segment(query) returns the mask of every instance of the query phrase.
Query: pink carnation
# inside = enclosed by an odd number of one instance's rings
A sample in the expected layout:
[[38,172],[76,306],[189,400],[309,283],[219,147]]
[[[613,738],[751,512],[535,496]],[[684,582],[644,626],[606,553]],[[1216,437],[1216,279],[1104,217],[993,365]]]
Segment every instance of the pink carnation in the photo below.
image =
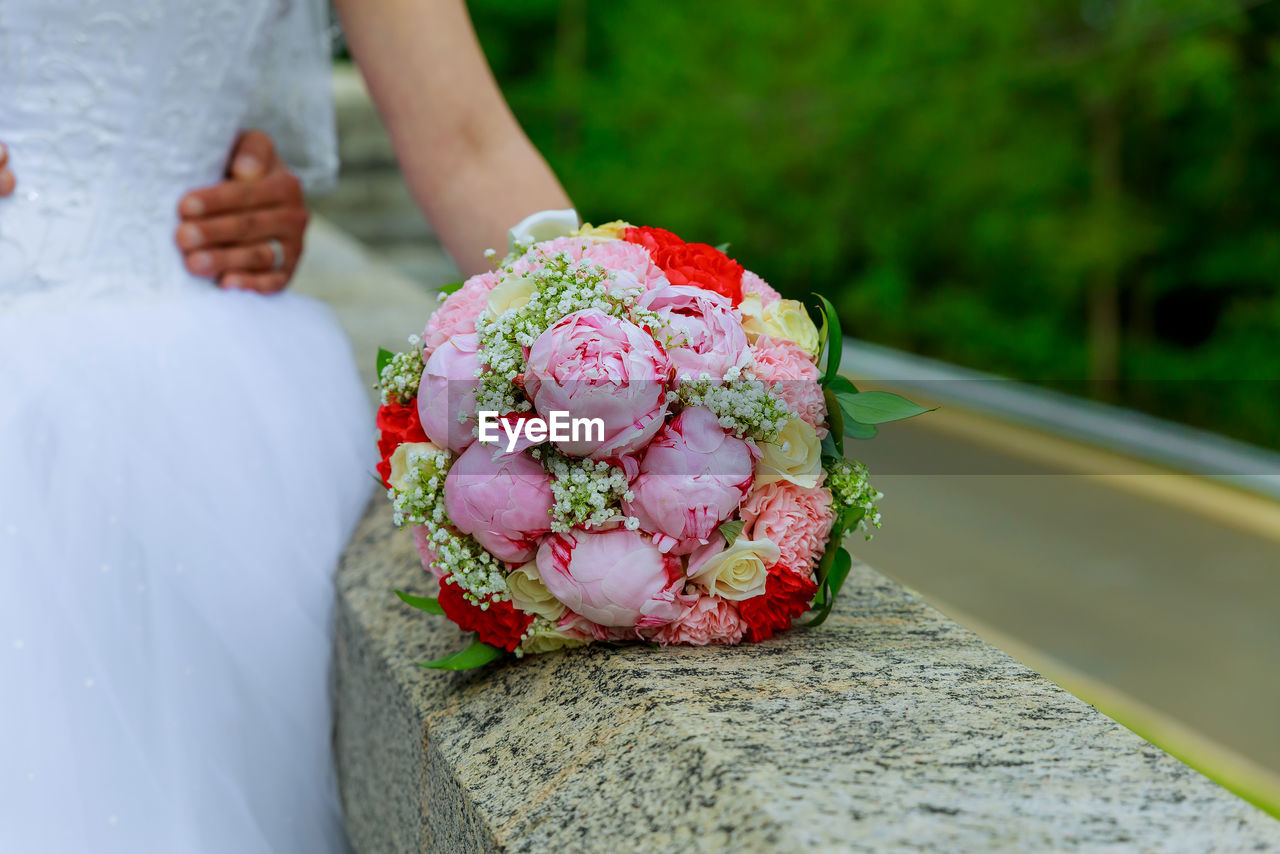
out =
[[475,332],[475,320],[486,306],[488,294],[498,284],[498,273],[486,272],[471,277],[437,309],[428,320],[423,335],[424,358],[429,358],[436,348],[455,335]]
[[826,418],[826,407],[822,389],[818,382],[820,372],[802,348],[792,341],[761,336],[752,347],[755,374],[766,383],[778,383],[781,395],[788,407],[802,419],[817,430],[819,437],[825,436],[827,431],[823,424]]
[[741,290],[744,295],[753,292],[760,295],[762,306],[768,306],[781,300],[781,295],[758,275],[746,269],[742,276]]
[[624,272],[634,276],[645,291],[668,285],[668,281],[662,270],[654,264],[649,252],[641,246],[621,240],[600,241],[579,237],[561,237],[537,244],[513,264],[513,272],[518,275],[542,267],[544,258],[566,253],[572,261],[586,261],[600,266],[612,272]]
[[674,621],[648,634],[650,639],[664,645],[704,645],[713,644],[732,645],[738,643],[745,634],[747,626],[733,603],[715,596],[704,595],[696,599],[681,616]]
[[789,482],[781,481],[768,484],[752,493],[741,506],[741,516],[746,525],[739,536],[753,540],[768,539],[779,547],[779,563],[796,573],[807,576],[825,550],[834,519],[830,491],[823,487],[803,488]]

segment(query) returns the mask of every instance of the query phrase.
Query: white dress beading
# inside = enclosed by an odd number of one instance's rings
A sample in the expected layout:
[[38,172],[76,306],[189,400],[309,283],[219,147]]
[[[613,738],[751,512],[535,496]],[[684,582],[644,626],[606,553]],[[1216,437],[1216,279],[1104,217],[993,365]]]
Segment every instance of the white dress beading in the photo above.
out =
[[172,240],[178,199],[189,189],[216,181],[250,107],[262,65],[286,0],[0,0],[0,139],[9,146],[19,185],[16,197],[0,200],[0,702],[0,852],[317,852],[345,850],[330,756],[329,676],[333,567],[370,493],[372,421],[344,339],[329,309],[304,297],[223,292],[186,274]]

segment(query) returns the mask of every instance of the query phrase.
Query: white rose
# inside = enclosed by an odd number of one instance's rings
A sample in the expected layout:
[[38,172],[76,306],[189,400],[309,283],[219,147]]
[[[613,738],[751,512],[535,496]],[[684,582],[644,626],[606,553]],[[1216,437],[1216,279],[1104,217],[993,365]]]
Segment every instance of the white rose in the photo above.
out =
[[781,299],[767,307],[763,305],[759,293],[752,292],[745,295],[739,306],[748,340],[753,343],[762,336],[793,341],[811,356],[816,356],[820,346],[819,333],[803,304],[795,300]]
[[579,229],[580,223],[577,211],[571,208],[560,210],[546,210],[532,213],[508,231],[509,246],[513,251],[519,247],[526,247],[535,243],[553,239],[559,237],[572,235]]
[[512,571],[507,577],[507,583],[513,604],[522,611],[542,617],[553,622],[559,620],[567,609],[549,591],[541,579],[534,561],[531,561]]
[[523,276],[509,276],[502,281],[492,290],[487,294],[487,308],[492,317],[497,318],[507,311],[520,308],[527,304],[535,289],[535,282],[531,277]]
[[696,550],[689,560],[688,579],[709,593],[730,600],[744,600],[764,593],[768,577],[768,568],[780,559],[779,547],[769,539],[754,540],[736,539],[733,544],[720,550],[723,539],[718,537],[715,541]]
[[756,469],[755,487],[759,487],[778,481],[787,481],[804,488],[817,487],[821,474],[821,442],[814,427],[798,417],[793,417],[784,425],[774,442],[760,442],[761,458]]
[[390,458],[390,474],[389,481],[393,487],[400,488],[401,481],[406,475],[424,468],[424,475],[429,478],[432,474],[440,474],[436,470],[434,463],[420,461],[422,454],[441,450],[436,444],[429,442],[403,443],[398,446]]

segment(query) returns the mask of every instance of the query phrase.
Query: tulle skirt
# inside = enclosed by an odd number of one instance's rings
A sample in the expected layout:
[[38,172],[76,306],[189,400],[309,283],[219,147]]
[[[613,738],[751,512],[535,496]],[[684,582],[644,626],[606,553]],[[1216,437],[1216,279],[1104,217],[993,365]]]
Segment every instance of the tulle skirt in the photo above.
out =
[[0,310],[0,852],[321,852],[346,850],[331,760],[330,670],[334,567],[373,487],[369,406],[342,334],[327,307],[299,295],[271,297],[214,291],[154,301],[96,300],[73,307]]

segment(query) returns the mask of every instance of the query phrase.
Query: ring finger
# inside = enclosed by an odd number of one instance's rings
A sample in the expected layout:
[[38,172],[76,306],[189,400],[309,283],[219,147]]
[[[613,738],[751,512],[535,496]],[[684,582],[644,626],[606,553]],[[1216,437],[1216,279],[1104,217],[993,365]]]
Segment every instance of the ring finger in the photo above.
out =
[[203,247],[225,247],[243,244],[253,244],[273,238],[288,239],[303,232],[306,224],[306,209],[279,208],[258,210],[235,215],[215,217],[183,223],[178,229],[177,238],[180,248],[189,251]]
[[213,248],[196,251],[187,256],[187,269],[194,274],[205,277],[213,277],[232,271],[251,273],[261,273],[281,271],[290,272],[297,261],[299,253],[297,247],[288,242],[278,240],[277,245],[282,251],[282,257],[277,258],[277,251],[270,240],[250,245],[225,248]]

